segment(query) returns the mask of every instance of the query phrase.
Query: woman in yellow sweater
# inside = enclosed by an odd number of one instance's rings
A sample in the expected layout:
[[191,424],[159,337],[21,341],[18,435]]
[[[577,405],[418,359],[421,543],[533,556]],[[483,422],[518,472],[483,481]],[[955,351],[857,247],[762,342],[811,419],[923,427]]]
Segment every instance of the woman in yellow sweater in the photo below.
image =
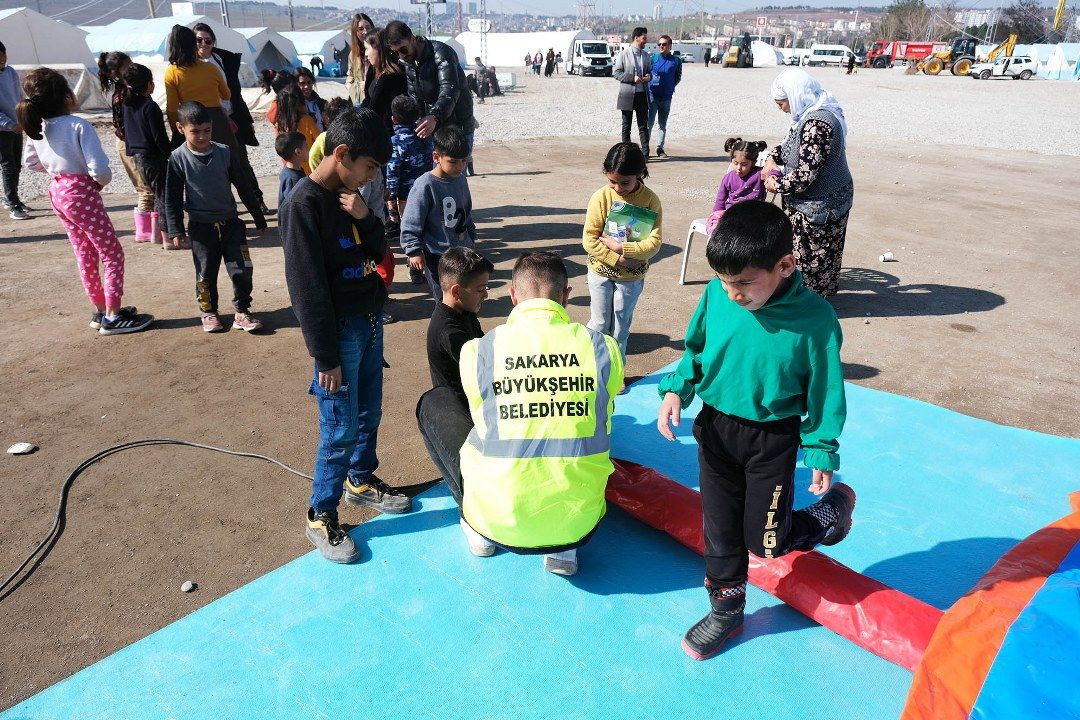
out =
[[176,126],[180,104],[187,101],[198,101],[206,107],[210,114],[212,126],[212,140],[228,146],[234,156],[239,156],[240,152],[235,135],[231,127],[227,112],[231,91],[222,72],[215,64],[200,61],[198,57],[195,31],[182,25],[174,25],[168,39],[168,57],[170,65],[165,69],[164,80],[166,95],[166,114],[174,139],[174,145],[178,145],[179,134]]
[[[648,175],[646,159],[637,143],[617,143],[608,152],[602,168],[609,182],[593,194],[589,202],[583,232],[583,245],[588,255],[587,283],[589,288],[591,317],[587,325],[590,329],[610,335],[616,339],[625,357],[633,314],[644,285],[644,277],[649,267],[649,261],[659,252],[662,242],[661,224],[662,212],[660,200],[643,182]],[[621,226],[616,229],[609,227],[608,218],[610,211],[620,203],[648,209],[656,214],[652,228],[641,238],[635,231],[624,236],[625,228]]]

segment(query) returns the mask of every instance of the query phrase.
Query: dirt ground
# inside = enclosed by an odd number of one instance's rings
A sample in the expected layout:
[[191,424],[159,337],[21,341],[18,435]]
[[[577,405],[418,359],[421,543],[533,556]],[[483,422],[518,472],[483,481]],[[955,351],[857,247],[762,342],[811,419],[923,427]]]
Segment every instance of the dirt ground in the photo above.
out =
[[[901,146],[855,139],[848,154],[858,186],[845,255],[842,293],[834,300],[845,331],[845,373],[850,380],[998,422],[1060,435],[1080,436],[1076,371],[1080,285],[1076,242],[1080,216],[1066,189],[1080,187],[1077,159],[965,148]],[[0,291],[8,329],[0,353],[0,445],[26,440],[41,446],[35,455],[0,459],[0,576],[7,576],[49,529],[61,484],[77,463],[107,446],[142,437],[173,437],[264,453],[309,472],[317,433],[314,402],[305,393],[312,369],[288,302],[277,235],[254,240],[255,310],[270,326],[263,336],[202,334],[195,309],[190,255],[132,243],[131,198],[106,197],[127,252],[126,302],[158,316],[153,330],[133,336],[99,337],[86,327],[89,312],[68,242],[43,197],[31,202],[37,219],[0,228]],[[311,549],[300,523],[308,492],[306,482],[265,463],[174,447],[132,450],[105,460],[78,478],[70,497],[66,531],[44,565],[0,606],[0,706],[9,706]],[[483,176],[471,179],[481,250],[497,264],[493,296],[482,312],[485,329],[497,325],[510,309],[506,282],[513,259],[526,248],[554,249],[566,256],[572,275],[571,315],[582,322],[589,316],[580,231],[588,196],[601,184],[600,163],[611,138],[484,144],[476,155]],[[669,160],[652,164],[650,183],[665,205],[665,246],[647,280],[630,341],[629,376],[640,377],[679,357],[686,323],[709,276],[701,237],[692,248],[687,286],[677,284],[684,232],[693,218],[706,215],[725,164],[712,155],[720,138],[671,139]],[[391,311],[399,321],[386,328],[386,380],[380,475],[394,486],[418,486],[437,477],[415,429],[414,405],[429,383],[423,340],[432,303],[410,286],[400,260]],[[359,524],[367,515],[343,505],[342,520]],[[891,249],[899,262],[880,263],[877,255]],[[191,595],[178,590],[187,578],[199,584]],[[270,198],[277,178],[263,179]]]

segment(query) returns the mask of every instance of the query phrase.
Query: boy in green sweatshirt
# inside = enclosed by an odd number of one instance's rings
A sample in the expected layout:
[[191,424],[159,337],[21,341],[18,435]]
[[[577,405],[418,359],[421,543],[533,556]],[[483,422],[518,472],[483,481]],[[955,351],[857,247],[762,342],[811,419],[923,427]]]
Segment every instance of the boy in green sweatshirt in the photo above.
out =
[[[706,584],[712,610],[686,633],[682,645],[688,656],[701,661],[718,653],[726,641],[742,629],[749,551],[762,558],[775,558],[794,550],[809,550],[819,544],[834,545],[849,532],[856,495],[849,486],[831,479],[839,467],[838,440],[847,414],[840,356],[842,334],[834,310],[825,300],[805,287],[792,254],[792,226],[780,208],[761,201],[748,201],[729,208],[709,239],[706,258],[718,278],[709,283],[686,332],[684,356],[677,369],[660,382],[659,432],[669,440],[675,440],[671,425],[678,427],[682,408],[700,394],[704,405],[694,422],[693,433],[697,441],[705,540]],[[798,448],[805,449],[804,463],[813,470],[810,491],[822,499],[804,509],[793,512],[793,481]]]

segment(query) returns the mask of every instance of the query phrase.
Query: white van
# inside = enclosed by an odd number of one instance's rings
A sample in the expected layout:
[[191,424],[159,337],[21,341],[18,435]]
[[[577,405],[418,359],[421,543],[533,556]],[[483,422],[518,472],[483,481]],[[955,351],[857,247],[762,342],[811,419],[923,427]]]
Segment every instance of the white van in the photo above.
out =
[[613,72],[613,59],[611,49],[608,43],[602,40],[575,40],[569,56],[564,62],[566,71],[570,74],[590,75],[595,74],[611,76]]
[[838,45],[816,44],[811,45],[810,51],[804,62],[809,66],[840,65],[846,62],[849,56],[853,56],[852,50],[848,47],[844,45]]

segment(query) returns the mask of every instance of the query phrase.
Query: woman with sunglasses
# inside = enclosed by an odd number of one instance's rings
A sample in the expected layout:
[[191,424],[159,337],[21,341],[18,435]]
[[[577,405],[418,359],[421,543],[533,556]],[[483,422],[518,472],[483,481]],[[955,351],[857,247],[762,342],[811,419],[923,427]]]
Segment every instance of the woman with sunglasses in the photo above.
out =
[[365,38],[376,29],[374,23],[368,15],[362,12],[357,12],[353,17],[350,27],[350,45],[346,83],[349,95],[355,107],[359,108],[365,97],[365,84],[368,70],[370,66],[365,57]]
[[169,127],[173,134],[173,146],[178,147],[183,140],[177,129],[178,111],[180,104],[187,101],[198,101],[208,109],[211,117],[213,141],[227,145],[234,154],[239,154],[238,144],[226,111],[231,105],[231,93],[224,75],[215,64],[200,61],[197,48],[196,34],[192,29],[181,25],[174,25],[167,40],[167,54],[169,65],[164,72],[164,81],[166,92],[166,113]]
[[217,65],[224,76],[231,93],[229,118],[232,122],[232,128],[237,141],[238,155],[242,169],[248,177],[249,182],[255,189],[264,215],[269,212],[263,199],[263,194],[249,160],[247,147],[259,145],[254,129],[254,123],[248,107],[242,96],[239,74],[242,58],[240,54],[216,47],[216,36],[212,28],[204,23],[198,23],[192,27],[195,34],[198,60]]

